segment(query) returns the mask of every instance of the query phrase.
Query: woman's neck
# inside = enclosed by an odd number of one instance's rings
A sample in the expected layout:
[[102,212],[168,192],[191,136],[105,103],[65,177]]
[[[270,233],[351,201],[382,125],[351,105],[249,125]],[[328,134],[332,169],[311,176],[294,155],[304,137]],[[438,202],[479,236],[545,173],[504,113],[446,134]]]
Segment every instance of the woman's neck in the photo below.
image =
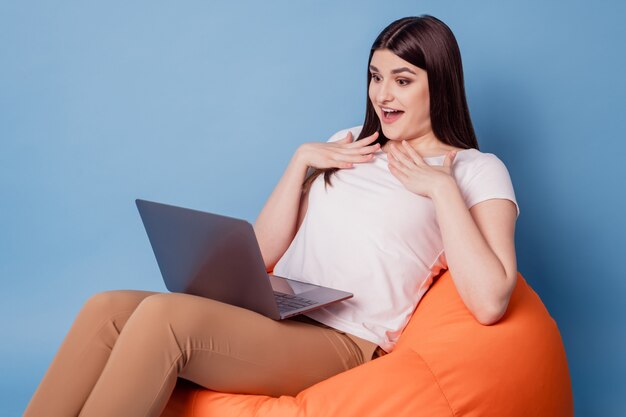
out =
[[[415,138],[406,140],[407,144],[417,151],[422,157],[438,156],[454,148],[443,143],[431,132]],[[393,140],[395,139],[390,139],[382,148],[383,152],[388,152],[388,146],[390,143],[394,143],[398,146],[402,146],[401,139]]]

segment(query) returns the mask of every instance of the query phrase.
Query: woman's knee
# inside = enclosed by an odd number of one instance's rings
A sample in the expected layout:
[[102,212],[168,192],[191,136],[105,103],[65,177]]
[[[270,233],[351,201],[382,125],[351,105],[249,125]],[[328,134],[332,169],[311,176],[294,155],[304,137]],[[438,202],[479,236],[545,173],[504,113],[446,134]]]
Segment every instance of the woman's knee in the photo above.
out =
[[170,319],[175,313],[180,311],[184,304],[184,294],[170,293],[156,293],[143,299],[138,306],[134,315],[143,315],[161,321]]
[[112,290],[97,293],[90,296],[84,304],[80,314],[88,314],[102,316],[109,316],[125,312],[133,312],[143,299],[156,293],[143,291],[125,290]]
[[137,307],[130,318],[127,326],[131,329],[133,336],[138,338],[144,343],[157,343],[163,346],[167,346],[166,341],[172,338],[182,337],[186,337],[186,332],[188,317],[186,313],[184,295],[168,293],[158,293],[149,296],[142,300]]
[[142,301],[133,314],[134,320],[143,322],[146,327],[151,327],[156,328],[161,325],[165,324],[167,328],[173,331],[179,331],[186,333],[199,328],[205,328],[213,322],[215,318],[224,312],[219,308],[221,304],[213,300],[192,295],[179,293],[157,293],[146,298]]

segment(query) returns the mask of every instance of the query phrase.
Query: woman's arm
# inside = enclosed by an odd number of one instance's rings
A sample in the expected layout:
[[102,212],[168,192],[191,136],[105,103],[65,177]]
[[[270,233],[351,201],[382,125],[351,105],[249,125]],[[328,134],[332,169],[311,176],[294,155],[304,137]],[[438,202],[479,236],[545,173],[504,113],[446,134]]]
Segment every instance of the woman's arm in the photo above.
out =
[[254,224],[254,230],[259,244],[266,268],[272,268],[285,251],[293,238],[306,211],[306,196],[302,196],[302,186],[308,167],[299,148],[291,159],[283,175],[262,209]]
[[517,279],[517,269],[514,242],[515,223],[517,216],[517,208],[512,201],[505,199],[490,199],[477,204],[468,210],[457,184],[452,174],[452,162],[456,153],[452,152],[445,157],[443,166],[431,166],[425,163],[419,154],[404,141],[401,145],[391,144],[389,151],[392,157],[389,161],[389,169],[403,184],[407,189],[417,194],[431,198],[434,204],[438,223],[441,232],[446,260],[457,289],[465,304],[479,322],[486,325],[496,323],[504,314]]
[[436,210],[436,214],[443,241],[445,254],[448,266],[458,292],[466,305],[480,323],[487,325],[497,322],[506,311],[511,294],[516,284],[517,270],[514,237],[517,209],[512,201],[505,199],[490,199],[477,204],[468,210],[454,179],[450,178],[449,182],[442,183],[435,189],[432,197]]
[[335,142],[312,142],[302,144],[297,150],[290,161],[286,170],[265,204],[254,224],[254,229],[260,248],[267,269],[272,268],[284,253],[294,237],[306,213],[308,204],[308,195],[302,193],[302,185],[309,167],[320,168],[350,168],[355,163],[362,163],[370,161],[373,157],[373,153],[380,148],[379,144],[370,145],[378,136],[378,132],[353,143],[352,133],[348,132],[344,138]]

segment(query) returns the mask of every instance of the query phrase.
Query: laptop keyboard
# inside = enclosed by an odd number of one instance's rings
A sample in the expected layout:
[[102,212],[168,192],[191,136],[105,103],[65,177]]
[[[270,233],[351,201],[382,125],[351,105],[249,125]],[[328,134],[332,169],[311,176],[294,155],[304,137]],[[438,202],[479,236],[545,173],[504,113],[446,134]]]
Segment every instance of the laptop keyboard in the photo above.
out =
[[316,302],[294,295],[277,292],[274,293],[280,312],[284,312],[306,307],[311,305],[316,304]]

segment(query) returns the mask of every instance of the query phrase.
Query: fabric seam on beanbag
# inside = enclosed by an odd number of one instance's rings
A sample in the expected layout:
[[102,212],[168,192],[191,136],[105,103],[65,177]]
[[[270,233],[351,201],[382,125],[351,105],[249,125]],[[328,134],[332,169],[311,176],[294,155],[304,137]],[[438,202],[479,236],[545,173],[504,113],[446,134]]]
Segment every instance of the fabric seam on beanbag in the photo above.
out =
[[416,352],[418,356],[423,362],[426,367],[433,377],[433,378],[443,397],[444,397],[449,408],[452,416],[455,417],[457,416],[457,414],[453,408],[449,400],[441,386],[435,374],[432,370],[428,362],[424,359],[422,355]]

